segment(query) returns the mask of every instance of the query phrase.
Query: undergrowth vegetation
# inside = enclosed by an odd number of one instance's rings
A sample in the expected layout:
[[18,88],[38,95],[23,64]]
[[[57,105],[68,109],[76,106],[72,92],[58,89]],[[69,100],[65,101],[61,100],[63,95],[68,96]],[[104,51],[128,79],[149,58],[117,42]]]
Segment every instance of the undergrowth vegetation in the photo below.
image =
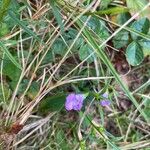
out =
[[150,63],[150,2],[146,0],[43,0],[0,0],[0,92],[0,145],[1,149],[32,150],[68,150],[72,149],[77,150],[135,150],[139,149],[144,150],[150,150]]

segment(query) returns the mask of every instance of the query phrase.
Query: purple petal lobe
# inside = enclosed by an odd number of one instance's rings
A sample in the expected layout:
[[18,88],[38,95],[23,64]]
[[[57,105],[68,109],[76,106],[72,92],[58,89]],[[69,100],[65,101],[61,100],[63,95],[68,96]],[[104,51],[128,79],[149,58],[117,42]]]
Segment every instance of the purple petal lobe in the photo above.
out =
[[74,97],[76,98],[75,101],[73,109],[76,110],[81,110],[81,109],[83,105],[84,95],[82,94],[78,94]]
[[83,101],[85,98],[84,94],[77,94],[71,93],[73,94],[69,94],[66,98],[65,106],[66,110],[70,111],[71,110],[77,110],[75,111],[81,110],[81,109],[83,105]]
[[103,106],[108,106],[112,103],[108,100],[102,100],[101,102],[100,100],[100,105]]
[[74,106],[75,94],[73,93],[71,94],[69,94],[66,99],[65,106],[66,110],[70,111],[71,110],[72,110]]
[[107,98],[108,98],[108,93],[104,92],[106,93],[102,94],[102,97]]

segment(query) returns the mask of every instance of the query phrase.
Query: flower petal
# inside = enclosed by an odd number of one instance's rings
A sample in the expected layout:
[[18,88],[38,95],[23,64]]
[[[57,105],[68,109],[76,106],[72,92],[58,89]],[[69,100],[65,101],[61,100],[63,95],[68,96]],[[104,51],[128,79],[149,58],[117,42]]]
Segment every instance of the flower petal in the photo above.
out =
[[71,110],[73,109],[75,101],[75,96],[77,96],[73,93],[71,94],[69,94],[66,98],[65,106],[66,110],[70,111]]
[[75,98],[75,102],[73,108],[75,110],[81,110],[82,106],[83,106],[83,102],[84,98],[85,98],[83,94],[76,94]]
[[101,102],[100,100],[100,105],[103,106],[108,106],[112,103],[108,100],[102,100]]
[[107,98],[108,98],[108,93],[104,92],[106,93],[102,94],[102,97]]

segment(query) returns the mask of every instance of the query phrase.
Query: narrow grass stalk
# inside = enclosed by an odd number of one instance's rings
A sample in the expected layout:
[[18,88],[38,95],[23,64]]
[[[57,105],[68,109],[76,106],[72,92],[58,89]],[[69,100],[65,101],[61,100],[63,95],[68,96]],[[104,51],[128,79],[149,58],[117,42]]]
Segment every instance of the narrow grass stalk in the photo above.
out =
[[41,40],[37,35],[36,33],[35,33],[26,26],[23,22],[18,19],[12,10],[9,10],[8,13],[11,18],[20,26],[23,30],[31,36],[34,37],[40,44],[42,41],[43,46],[44,44],[42,40],[41,42]]
[[150,84],[150,79],[142,85],[132,92],[132,94],[133,94],[149,86]]
[[[1,88],[3,99],[2,101],[5,103],[6,103],[5,93],[4,89],[3,76],[3,60],[2,59],[1,64],[0,68],[1,66],[0,74],[1,84]],[[2,58],[4,58],[5,54],[4,53]]]
[[1,49],[11,61],[17,68],[22,69],[20,64],[18,63],[9,51],[5,46],[3,42],[0,41],[0,45]]

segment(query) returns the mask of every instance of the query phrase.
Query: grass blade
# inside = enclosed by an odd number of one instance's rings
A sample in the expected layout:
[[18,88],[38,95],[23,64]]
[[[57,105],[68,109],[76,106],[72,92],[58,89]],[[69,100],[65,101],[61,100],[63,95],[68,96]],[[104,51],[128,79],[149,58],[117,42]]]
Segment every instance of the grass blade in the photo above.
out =
[[126,12],[130,11],[129,10],[129,9],[125,7],[111,7],[113,8],[109,8],[105,10],[96,11],[92,12],[88,12],[84,14],[86,15],[102,15],[109,14],[114,15]]
[[56,19],[56,20],[59,25],[62,32],[64,31],[64,26],[62,20],[62,18],[57,7],[56,8],[55,1],[54,0],[50,0],[49,2],[52,8],[53,14]]
[[21,66],[15,59],[5,46],[0,40],[0,46],[2,50],[6,55],[12,62],[15,66],[21,70]]
[[31,30],[25,25],[24,24],[23,22],[18,19],[12,10],[9,10],[8,13],[9,15],[16,23],[17,24],[27,33],[33,37],[39,42],[41,43],[41,39],[35,34],[37,33],[35,33]]

